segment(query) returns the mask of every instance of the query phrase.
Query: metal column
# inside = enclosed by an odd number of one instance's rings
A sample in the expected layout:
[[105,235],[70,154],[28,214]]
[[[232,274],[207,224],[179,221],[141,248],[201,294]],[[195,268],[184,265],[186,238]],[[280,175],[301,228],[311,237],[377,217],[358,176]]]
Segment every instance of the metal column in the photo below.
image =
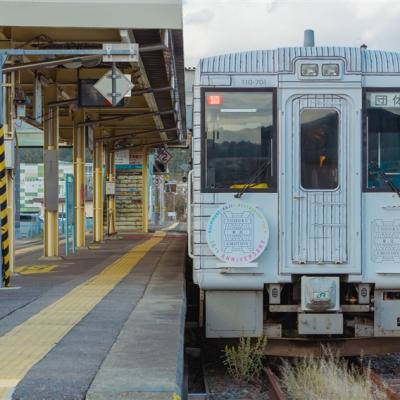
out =
[[162,178],[161,182],[159,186],[159,199],[160,211],[159,224],[160,226],[164,226],[165,224],[165,213],[166,209],[165,204],[165,180],[163,175]]
[[16,158],[14,145],[15,133],[14,125],[15,117],[14,99],[15,93],[15,73],[10,73],[8,76],[8,83],[5,91],[7,94],[6,98],[7,100],[5,111],[6,111],[5,119],[8,132],[5,132],[5,139],[10,141],[13,145],[8,148],[8,151],[14,152],[14,157],[11,156],[14,160],[14,165],[10,165],[6,168],[7,182],[7,202],[8,224],[9,254],[9,265],[11,275],[14,271],[15,261],[15,184],[14,176],[17,168],[15,164],[17,162]]
[[[72,252],[75,256],[76,252],[75,241],[75,215],[74,192],[74,176],[71,174],[65,174],[65,212],[66,216],[65,245],[65,252],[66,256],[69,256],[70,250],[72,247]],[[70,243],[70,236],[72,240],[72,243]]]
[[73,135],[73,153],[74,175],[75,214],[76,244],[77,248],[85,247],[85,233],[86,229],[85,224],[86,219],[85,214],[85,136],[84,127],[81,127],[77,124],[83,120],[83,112],[78,112],[75,116],[74,120]]
[[94,206],[93,214],[94,220],[94,231],[93,242],[103,242],[103,203],[104,199],[103,178],[103,160],[104,156],[103,143],[102,141],[96,141],[94,146],[93,163],[93,170],[94,192],[93,198]]
[[107,192],[107,235],[111,236],[116,233],[116,223],[115,190],[116,185],[115,180],[115,153],[109,146],[106,153],[106,164],[107,184],[109,188]]
[[143,148],[143,165],[142,169],[143,189],[143,224],[142,224],[144,232],[148,232],[148,208],[149,204],[148,197],[149,190],[148,173],[148,153],[147,148]]
[[59,111],[57,107],[48,107],[47,104],[51,102],[57,101],[57,90],[55,86],[45,90],[46,105],[43,114],[47,115],[44,124],[44,220],[44,257],[58,257],[59,253],[58,213],[59,202],[58,171],[58,153],[59,131]]

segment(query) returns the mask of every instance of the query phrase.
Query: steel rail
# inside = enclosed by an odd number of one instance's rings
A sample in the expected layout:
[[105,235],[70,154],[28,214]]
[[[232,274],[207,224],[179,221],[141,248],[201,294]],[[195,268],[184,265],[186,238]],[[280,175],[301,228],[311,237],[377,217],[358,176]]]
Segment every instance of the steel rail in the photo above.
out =
[[386,380],[374,371],[370,369],[369,369],[368,373],[370,378],[374,384],[383,390],[386,394],[389,400],[400,400],[400,393],[393,389],[390,385],[390,381]]
[[379,388],[383,390],[387,396],[389,400],[400,400],[400,393],[395,390],[390,384],[390,379],[383,378],[376,372],[372,368],[367,368],[361,363],[360,359],[357,358],[352,360],[352,364],[353,364],[362,371],[366,373],[374,384]]
[[287,396],[283,390],[276,375],[275,374],[269,367],[265,367],[264,370],[266,374],[268,381],[269,381],[272,394],[275,400],[287,400]]

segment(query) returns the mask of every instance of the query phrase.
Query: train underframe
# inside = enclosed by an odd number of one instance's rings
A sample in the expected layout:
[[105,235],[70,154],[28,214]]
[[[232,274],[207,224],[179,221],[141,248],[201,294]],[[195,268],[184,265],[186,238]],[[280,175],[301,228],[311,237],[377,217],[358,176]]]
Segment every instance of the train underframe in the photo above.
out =
[[[341,281],[339,277],[309,276],[293,276],[293,282],[282,284],[267,284],[261,291],[243,290],[200,290],[201,307],[200,320],[204,325],[206,337],[211,339],[267,336],[268,342],[266,353],[272,355],[293,356],[319,355],[328,350],[343,356],[352,356],[400,351],[400,289],[378,289],[371,283],[352,283]],[[318,296],[324,293],[322,301]],[[327,293],[332,286],[331,294]]]

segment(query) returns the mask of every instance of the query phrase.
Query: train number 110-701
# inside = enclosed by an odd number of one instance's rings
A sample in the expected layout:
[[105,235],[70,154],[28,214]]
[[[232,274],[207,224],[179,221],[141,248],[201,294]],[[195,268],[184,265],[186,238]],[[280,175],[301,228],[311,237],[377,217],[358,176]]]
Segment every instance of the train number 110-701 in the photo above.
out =
[[253,78],[255,79],[249,78],[242,78],[241,81],[241,86],[250,87],[266,87],[267,85],[267,80],[265,79]]

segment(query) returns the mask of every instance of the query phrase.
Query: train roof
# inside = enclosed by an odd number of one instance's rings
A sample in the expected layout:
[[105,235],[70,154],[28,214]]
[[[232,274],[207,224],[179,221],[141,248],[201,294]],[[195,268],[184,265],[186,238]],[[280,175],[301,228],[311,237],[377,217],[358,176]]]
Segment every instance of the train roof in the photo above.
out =
[[377,50],[368,50],[364,48],[348,47],[325,47],[296,47],[280,48],[273,50],[268,50],[248,51],[228,54],[205,58],[200,60],[199,69],[201,73],[262,73],[266,74],[287,73],[294,73],[294,61],[299,58],[311,57],[320,58],[342,58],[345,62],[346,73],[381,74],[400,73],[400,53]]

